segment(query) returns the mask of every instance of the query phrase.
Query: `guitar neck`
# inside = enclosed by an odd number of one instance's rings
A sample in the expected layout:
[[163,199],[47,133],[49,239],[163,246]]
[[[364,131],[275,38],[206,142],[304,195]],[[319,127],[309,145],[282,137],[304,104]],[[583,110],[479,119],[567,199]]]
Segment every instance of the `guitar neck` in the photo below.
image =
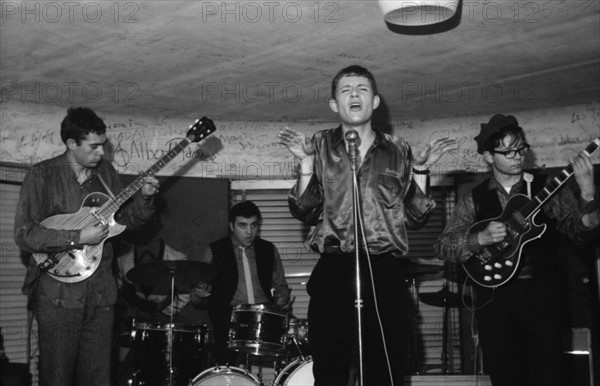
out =
[[[544,187],[540,192],[535,195],[530,203],[523,206],[520,211],[522,216],[527,219],[546,203],[552,196],[560,190],[573,174],[574,173],[571,163],[556,176],[547,184]],[[600,138],[597,138],[589,144],[584,151],[590,158],[598,149],[600,145]]]
[[137,191],[143,187],[145,183],[144,178],[148,176],[154,176],[191,143],[192,143],[192,136],[188,136],[178,144],[171,149],[152,166],[140,175],[113,199],[109,201],[98,210],[98,214],[104,218],[107,218],[114,214],[119,209],[121,205],[134,195]]

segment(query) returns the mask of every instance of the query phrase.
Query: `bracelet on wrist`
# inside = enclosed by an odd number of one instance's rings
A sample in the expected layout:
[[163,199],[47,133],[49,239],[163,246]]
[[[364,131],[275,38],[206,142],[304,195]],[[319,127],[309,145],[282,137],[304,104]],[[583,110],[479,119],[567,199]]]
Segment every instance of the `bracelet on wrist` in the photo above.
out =
[[413,173],[419,175],[428,175],[430,174],[430,170],[428,169],[424,169],[420,170],[420,169],[413,168]]

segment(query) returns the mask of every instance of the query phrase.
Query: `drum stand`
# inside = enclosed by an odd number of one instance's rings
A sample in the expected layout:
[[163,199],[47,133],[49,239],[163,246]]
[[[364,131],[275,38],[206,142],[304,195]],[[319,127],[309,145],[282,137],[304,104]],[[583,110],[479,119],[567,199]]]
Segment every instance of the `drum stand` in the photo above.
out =
[[299,344],[295,336],[294,337],[293,335],[292,340],[297,349],[301,359],[302,359],[303,362],[304,360],[305,362],[306,358],[303,354]]
[[450,308],[460,307],[461,297],[451,291],[449,291],[447,279],[441,290],[435,293],[420,294],[420,300],[427,304],[444,308],[443,309],[443,314],[441,364],[440,366],[431,365],[423,366],[422,373],[435,368],[441,368],[443,374],[450,374],[454,373],[453,367],[454,367],[453,359],[452,344],[449,330],[451,321],[449,316]]

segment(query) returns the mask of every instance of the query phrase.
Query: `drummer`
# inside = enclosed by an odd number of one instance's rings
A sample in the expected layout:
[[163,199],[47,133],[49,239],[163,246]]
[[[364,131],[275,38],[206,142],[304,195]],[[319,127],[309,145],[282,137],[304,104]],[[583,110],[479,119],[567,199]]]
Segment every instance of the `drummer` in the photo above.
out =
[[[136,320],[164,323],[174,322],[181,325],[206,325],[210,328],[210,321],[206,307],[206,290],[207,284],[202,282],[195,282],[190,287],[189,293],[176,293],[172,300],[169,291],[162,291],[159,287],[157,292],[150,288],[141,288],[137,285],[135,296],[147,302],[149,306],[143,307],[141,301],[133,303],[138,306],[135,316]],[[144,264],[162,261],[192,261],[199,260],[190,257],[170,245],[161,238],[157,237],[149,241],[143,246],[136,246],[133,255],[130,259],[124,258],[120,259],[120,265],[126,265],[129,259],[135,261],[134,266],[138,267]],[[123,271],[128,271],[127,267],[123,267]]]
[[219,272],[202,295],[209,296],[209,312],[213,327],[215,349],[212,356],[217,364],[235,364],[235,353],[227,349],[229,323],[233,306],[249,304],[264,304],[273,306],[284,312],[289,312],[291,308],[290,291],[285,276],[279,252],[273,243],[257,237],[262,217],[259,208],[251,201],[243,201],[230,208],[229,221],[230,235],[213,242],[203,255],[203,260],[214,264]]
[[[133,321],[136,326],[148,323],[155,326],[166,326],[172,323],[179,326],[198,327],[205,326],[206,331],[211,331],[210,319],[207,310],[206,283],[200,282],[188,283],[190,290],[182,293],[178,292],[171,297],[170,286],[164,286],[169,275],[165,272],[160,278],[150,275],[144,279],[146,283],[155,281],[159,285],[151,286],[135,283],[128,279],[126,274],[133,269],[169,261],[192,261],[199,260],[190,257],[171,246],[161,238],[156,236],[124,252],[117,261],[117,280],[119,287],[118,313],[115,327],[117,331],[116,335],[122,337],[118,342],[118,359],[115,386],[126,385],[132,374],[134,353],[130,349],[130,336]],[[209,352],[198,366],[198,371],[208,367],[211,361]]]

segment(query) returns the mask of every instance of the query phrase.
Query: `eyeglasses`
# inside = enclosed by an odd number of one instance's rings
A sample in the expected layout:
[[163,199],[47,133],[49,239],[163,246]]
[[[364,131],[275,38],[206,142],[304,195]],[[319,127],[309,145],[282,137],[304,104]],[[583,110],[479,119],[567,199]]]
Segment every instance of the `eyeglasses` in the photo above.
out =
[[524,145],[515,150],[509,150],[503,151],[495,150],[491,150],[492,153],[500,154],[504,155],[507,159],[513,159],[516,155],[518,152],[520,156],[523,156],[527,154],[530,148],[530,145],[526,144],[524,144]]

